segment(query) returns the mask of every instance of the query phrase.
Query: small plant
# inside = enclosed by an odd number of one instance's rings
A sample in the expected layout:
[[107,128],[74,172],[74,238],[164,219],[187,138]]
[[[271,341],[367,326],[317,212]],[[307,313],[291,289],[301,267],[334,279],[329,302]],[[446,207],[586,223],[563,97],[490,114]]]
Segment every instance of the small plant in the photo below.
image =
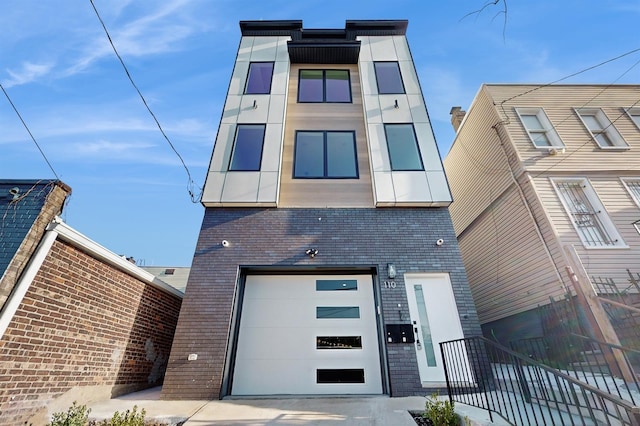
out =
[[102,421],[99,425],[102,426],[144,426],[146,413],[145,408],[138,412],[138,407],[134,406],[131,410],[127,410],[121,414],[120,412],[116,411],[111,419]]
[[91,410],[86,407],[86,405],[78,405],[75,400],[70,408],[65,412],[60,412],[52,414],[52,421],[46,426],[84,426],[87,422],[89,414]]
[[434,393],[431,397],[427,399],[425,406],[425,410],[423,417],[429,420],[435,426],[455,426],[459,425],[459,420],[458,416],[454,411],[454,402],[447,400],[440,400],[437,393]]

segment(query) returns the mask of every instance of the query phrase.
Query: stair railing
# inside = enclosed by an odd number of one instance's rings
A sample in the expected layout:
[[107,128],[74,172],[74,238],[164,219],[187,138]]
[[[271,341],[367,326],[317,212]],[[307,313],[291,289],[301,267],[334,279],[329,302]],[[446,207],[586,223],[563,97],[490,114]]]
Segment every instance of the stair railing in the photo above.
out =
[[488,410],[492,422],[492,413],[496,413],[513,425],[571,425],[575,424],[640,425],[640,410],[634,403],[541,363],[485,338],[479,336],[440,343],[448,391],[450,400]]

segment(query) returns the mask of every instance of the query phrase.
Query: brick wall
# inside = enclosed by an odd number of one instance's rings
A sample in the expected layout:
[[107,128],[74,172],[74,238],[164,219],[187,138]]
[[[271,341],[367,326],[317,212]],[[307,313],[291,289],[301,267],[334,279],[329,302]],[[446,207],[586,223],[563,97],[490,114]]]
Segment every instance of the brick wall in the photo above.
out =
[[[404,323],[409,318],[403,274],[409,272],[449,272],[464,334],[468,336],[481,334],[477,316],[447,208],[306,209],[208,208],[205,213],[169,363],[162,396],[167,399],[195,399],[216,398],[220,396],[229,330],[239,265],[271,265],[279,267],[300,266],[374,266],[385,272],[387,263],[394,263],[398,271],[395,288],[381,288],[384,324]],[[392,396],[425,394],[419,379],[413,344],[394,344],[388,346],[388,360]],[[304,253],[307,248],[317,248],[320,254],[312,260]],[[187,361],[188,353],[198,353],[198,360]],[[231,241],[228,249],[220,246],[223,239]],[[435,241],[442,238],[446,241],[444,245],[436,246]],[[398,312],[398,302],[401,306],[402,321]]]
[[76,389],[77,399],[89,398],[93,388],[106,389],[112,396],[161,384],[181,304],[180,298],[161,291],[85,254],[74,247],[58,240],[54,244],[0,342],[0,425],[18,425],[37,414],[41,415],[45,406],[72,389]]

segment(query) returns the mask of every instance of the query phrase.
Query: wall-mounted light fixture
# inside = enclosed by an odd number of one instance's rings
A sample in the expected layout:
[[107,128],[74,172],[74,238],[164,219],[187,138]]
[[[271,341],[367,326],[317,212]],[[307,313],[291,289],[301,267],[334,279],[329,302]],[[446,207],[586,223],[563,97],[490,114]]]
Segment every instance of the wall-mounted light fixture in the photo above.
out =
[[313,258],[317,255],[319,251],[316,249],[311,248],[306,250],[305,253],[307,255],[311,258]]
[[395,99],[394,107],[395,109],[399,109],[399,106],[398,101],[399,100]]
[[390,262],[387,266],[388,278],[393,279],[396,277],[396,273],[397,273],[395,265],[391,263]]
[[258,105],[257,102],[258,101],[254,99],[253,104],[253,109],[257,109]]

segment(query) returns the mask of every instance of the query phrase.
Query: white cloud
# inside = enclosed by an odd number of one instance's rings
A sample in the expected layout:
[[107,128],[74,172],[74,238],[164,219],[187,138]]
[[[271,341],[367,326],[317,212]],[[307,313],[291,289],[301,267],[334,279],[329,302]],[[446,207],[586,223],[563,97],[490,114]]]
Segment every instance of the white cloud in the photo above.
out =
[[110,156],[114,155],[121,156],[135,153],[137,155],[143,150],[154,147],[154,145],[149,143],[135,143],[113,142],[105,140],[98,140],[98,141],[86,143],[75,143],[71,146],[71,150],[78,155],[93,156]]
[[3,81],[3,87],[8,88],[24,84],[31,82],[49,73],[53,67],[53,63],[45,63],[39,64],[28,62],[23,62],[21,69],[16,71],[9,69],[6,70],[10,77],[10,79]]

